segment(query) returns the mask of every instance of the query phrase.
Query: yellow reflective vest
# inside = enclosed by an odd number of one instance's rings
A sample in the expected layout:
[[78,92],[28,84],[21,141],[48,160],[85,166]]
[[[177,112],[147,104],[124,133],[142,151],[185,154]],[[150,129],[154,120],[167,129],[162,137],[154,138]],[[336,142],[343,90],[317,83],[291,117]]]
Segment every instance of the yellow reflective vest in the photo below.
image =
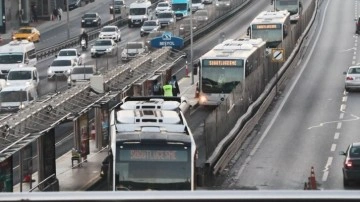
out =
[[172,85],[168,84],[164,85],[163,88],[164,96],[173,96],[172,87]]

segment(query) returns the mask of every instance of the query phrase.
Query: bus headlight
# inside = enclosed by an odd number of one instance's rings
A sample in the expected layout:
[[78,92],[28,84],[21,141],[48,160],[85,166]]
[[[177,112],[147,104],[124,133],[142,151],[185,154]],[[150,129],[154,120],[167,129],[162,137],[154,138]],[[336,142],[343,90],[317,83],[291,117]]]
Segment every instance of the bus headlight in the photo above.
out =
[[199,102],[202,103],[206,103],[207,101],[207,100],[206,96],[202,95],[199,97]]

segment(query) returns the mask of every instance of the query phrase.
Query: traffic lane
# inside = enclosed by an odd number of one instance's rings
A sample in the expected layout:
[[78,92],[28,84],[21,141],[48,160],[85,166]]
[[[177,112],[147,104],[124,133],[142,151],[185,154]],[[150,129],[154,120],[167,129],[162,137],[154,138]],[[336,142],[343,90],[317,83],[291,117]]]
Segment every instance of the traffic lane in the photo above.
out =
[[[95,41],[89,42],[89,46],[88,51],[82,52],[84,64],[95,65],[100,67],[104,67],[108,68],[108,66],[120,65],[123,64],[120,58],[122,50],[127,42],[136,41],[145,41],[147,37],[140,37],[140,27],[129,28],[126,26],[121,27],[122,41],[118,43],[118,48],[119,50],[117,55],[111,59],[107,58],[106,60],[96,58],[96,59],[91,58],[90,55],[91,44]],[[59,84],[62,89],[65,86],[62,80],[56,81],[47,81],[47,79],[42,79],[39,86],[39,91],[42,96],[49,92],[55,92]],[[39,74],[41,78],[46,78],[47,74],[47,70],[51,63],[55,58],[51,57],[43,60],[37,65],[38,67]],[[212,11],[209,13],[214,13],[214,6],[208,6],[205,8],[212,8]],[[63,32],[59,35],[63,35],[63,38],[66,34],[66,32]],[[180,20],[177,24],[177,30],[179,25]],[[73,28],[76,29],[78,28]]]
[[[340,151],[346,151],[349,145],[354,142],[360,142],[358,134],[358,124],[360,117],[360,108],[358,103],[360,102],[360,91],[354,91],[356,92],[344,93],[343,98],[342,106],[343,112],[339,111],[339,117],[342,116],[342,125],[341,130],[338,131],[337,134],[333,134],[334,138],[338,138],[339,141],[332,143],[337,146],[333,156],[326,183],[324,185],[326,189],[337,189],[356,190],[360,190],[360,183],[351,183],[349,187],[345,188],[343,185],[343,178],[342,169],[344,162],[345,156],[339,154]],[[340,74],[343,78],[339,80],[344,80],[344,76]]]
[[[70,38],[78,36],[82,33],[83,30],[89,30],[95,28],[93,27],[85,28],[81,28],[81,17],[86,13],[95,11],[98,12],[101,18],[101,22],[104,23],[112,19],[113,19],[113,15],[109,15],[109,0],[104,1],[99,1],[95,8],[91,8],[81,7],[72,11],[76,11],[76,15],[72,17],[69,22]],[[37,49],[41,49],[46,48],[50,46],[67,40],[67,23],[66,23],[54,28],[44,33],[41,33],[41,41],[36,46]],[[66,11],[63,15],[62,21],[67,21],[66,16]],[[54,21],[54,23],[62,23],[59,21]]]
[[[328,171],[341,174],[341,167],[334,166],[330,163],[338,155],[333,145],[344,139],[334,140],[335,134],[340,131],[342,125],[339,110],[342,102],[343,80],[339,67],[347,66],[354,53],[350,52],[343,52],[353,45],[354,39],[348,36],[353,36],[347,30],[354,27],[344,22],[350,18],[353,7],[351,1],[343,5],[333,2],[327,2],[320,6],[322,11],[313,28],[316,32],[309,35],[312,40],[303,44],[309,46],[307,54],[302,60],[298,68],[302,75],[294,75],[294,83],[289,83],[279,100],[263,120],[260,128],[253,133],[258,135],[262,142],[254,146],[256,150],[252,150],[249,159],[234,167],[231,174],[233,181],[228,188],[286,189],[302,189],[305,182],[310,175],[310,168],[314,166],[319,187],[326,188],[331,186],[337,189],[341,189],[342,181],[328,182]],[[346,39],[341,41],[334,41],[330,45],[328,41],[334,36]],[[340,15],[335,11],[341,6],[346,11],[347,15]],[[326,21],[322,16],[326,14]],[[326,71],[326,79],[323,78]],[[334,24],[340,25],[335,28]],[[302,72],[303,67],[307,68]]]
[[[97,1],[93,3],[89,4],[84,7],[81,7],[74,10],[76,13],[75,15],[71,15],[69,22],[70,32],[70,37],[75,37],[80,35],[83,30],[89,30],[94,28],[81,28],[81,17],[87,12],[98,12],[102,20],[102,24],[112,19],[113,19],[113,14],[110,14],[109,9],[109,5],[112,4],[112,0],[106,0],[102,1]],[[67,25],[66,23],[58,27],[54,25],[54,29],[48,30],[43,32],[40,29],[41,35],[41,42],[37,44],[35,48],[40,49],[49,47],[53,45],[67,40]],[[132,3],[137,0],[130,0],[126,2],[127,8]],[[67,21],[66,12],[63,13],[62,21]],[[121,14],[115,14],[116,17]],[[56,21],[53,22],[56,23]]]

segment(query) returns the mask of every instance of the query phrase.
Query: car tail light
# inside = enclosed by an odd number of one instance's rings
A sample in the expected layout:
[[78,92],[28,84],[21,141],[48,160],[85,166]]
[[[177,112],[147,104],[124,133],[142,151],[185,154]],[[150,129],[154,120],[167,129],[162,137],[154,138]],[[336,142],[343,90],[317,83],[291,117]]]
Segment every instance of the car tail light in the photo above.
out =
[[344,167],[348,169],[352,168],[353,164],[353,163],[350,159],[346,159],[345,164],[344,162]]
[[348,80],[354,80],[354,78],[350,76],[349,76],[345,79]]

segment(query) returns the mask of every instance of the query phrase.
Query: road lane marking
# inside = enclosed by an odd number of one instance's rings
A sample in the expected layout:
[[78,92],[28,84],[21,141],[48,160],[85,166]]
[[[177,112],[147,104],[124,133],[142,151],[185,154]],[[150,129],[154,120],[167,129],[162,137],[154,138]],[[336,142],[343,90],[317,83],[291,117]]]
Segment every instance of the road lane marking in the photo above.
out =
[[322,180],[323,182],[326,181],[329,173],[329,168],[332,163],[333,159],[333,157],[328,157],[327,163],[326,163],[324,171],[323,169],[324,174],[323,172]]
[[334,136],[334,139],[339,139],[340,133],[336,132]]
[[336,144],[332,144],[331,148],[331,152],[334,152],[336,149]]
[[342,123],[343,122],[338,122],[336,129],[337,127],[337,129],[341,129]]
[[341,119],[339,120],[343,119],[344,115],[344,113],[340,113],[339,119]]
[[342,98],[342,102],[347,102],[347,96],[345,96]]
[[340,106],[340,111],[343,112],[345,112],[346,106],[347,105],[343,104]]

